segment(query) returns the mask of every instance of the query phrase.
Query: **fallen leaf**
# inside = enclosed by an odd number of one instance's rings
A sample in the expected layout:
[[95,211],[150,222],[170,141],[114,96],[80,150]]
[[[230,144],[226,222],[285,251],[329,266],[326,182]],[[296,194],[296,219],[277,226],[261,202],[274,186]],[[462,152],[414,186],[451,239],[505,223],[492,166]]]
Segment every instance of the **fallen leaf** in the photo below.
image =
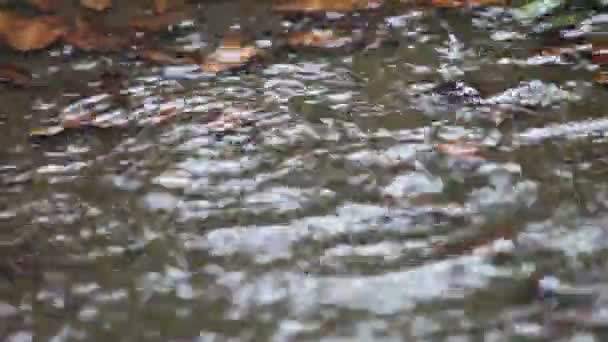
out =
[[30,137],[48,137],[57,135],[61,133],[65,130],[65,128],[61,126],[49,126],[51,127],[37,128],[30,131]]
[[442,153],[452,156],[457,157],[463,157],[466,159],[470,158],[477,159],[480,157],[478,156],[479,150],[479,146],[475,144],[467,142],[462,142],[454,141],[456,142],[443,143],[435,145],[435,150]]
[[143,16],[132,18],[129,23],[130,26],[135,29],[141,31],[157,32],[160,31],[165,30],[170,26],[178,24],[183,21],[191,18],[191,11],[181,10],[179,11],[170,11],[159,15],[149,16]]
[[127,36],[114,34],[104,31],[103,28],[97,27],[90,22],[83,18],[78,18],[74,26],[67,33],[64,38],[64,42],[84,51],[116,51],[126,47],[129,45],[129,40]]
[[258,55],[258,49],[252,46],[247,46],[240,48],[228,47],[222,46],[205,58],[205,59],[201,67],[204,72],[217,73],[230,70],[242,68]]
[[314,30],[306,32],[294,32],[289,34],[287,38],[287,44],[293,48],[341,48],[353,43],[353,36],[342,35],[338,35],[335,31],[327,29],[328,30]]
[[0,16],[0,35],[4,42],[15,50],[26,51],[41,49],[48,47],[60,39],[66,32],[66,26],[64,21],[60,18],[56,16],[22,17],[12,13],[3,12]]
[[587,51],[591,48],[591,44],[581,44],[583,45],[565,46],[552,46],[543,48],[539,51],[539,55],[544,56],[553,56],[557,57],[565,55],[567,56],[571,56],[575,55],[579,52]]
[[594,82],[600,85],[608,86],[608,71],[598,71],[594,76],[593,78]]
[[244,45],[238,32],[231,32],[226,35],[219,47],[205,58],[201,66],[202,70],[205,72],[215,73],[242,68],[251,62],[255,58],[260,56],[260,50],[254,46],[248,45]]
[[98,11],[103,11],[108,9],[112,7],[112,0],[80,0],[80,4],[84,7],[90,9]]
[[22,86],[26,86],[30,84],[32,80],[32,76],[30,72],[26,69],[20,66],[12,64],[0,64],[0,82],[10,83],[15,85]]
[[172,54],[168,52],[160,50],[154,49],[144,49],[136,55],[142,59],[156,64],[165,65],[177,65],[192,64],[196,64],[199,62],[192,56],[187,56]]
[[273,11],[284,13],[304,13],[327,12],[349,12],[379,8],[382,4],[382,0],[275,0],[273,7]]
[[596,48],[594,47],[592,54],[592,62],[593,64],[602,65],[608,65],[608,48]]

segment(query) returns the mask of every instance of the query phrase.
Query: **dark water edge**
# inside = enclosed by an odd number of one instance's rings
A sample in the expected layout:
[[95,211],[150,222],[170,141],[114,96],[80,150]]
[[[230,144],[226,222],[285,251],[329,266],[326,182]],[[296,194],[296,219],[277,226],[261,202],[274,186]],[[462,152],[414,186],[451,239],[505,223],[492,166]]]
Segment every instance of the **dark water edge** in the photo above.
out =
[[[280,52],[268,63],[252,71],[213,77],[169,78],[171,69],[128,60],[124,55],[74,52],[60,45],[48,51],[22,55],[2,50],[3,62],[19,62],[32,70],[45,87],[22,89],[4,87],[0,93],[0,252],[3,257],[0,284],[0,338],[9,341],[404,341],[602,341],[607,338],[606,289],[608,171],[604,113],[608,101],[607,90],[591,83],[593,67],[583,55],[559,64],[533,56],[544,40],[531,29],[510,19],[509,9],[429,10],[393,4],[373,17],[389,42],[372,49]],[[54,124],[66,106],[101,92],[94,81],[110,69],[129,76],[122,90],[129,104],[98,101],[103,109],[143,115],[161,105],[183,105],[187,114],[161,127],[76,130],[33,142],[29,129]],[[210,1],[197,7],[194,26],[161,35],[159,42],[168,46],[214,45],[228,26],[239,23],[244,31],[259,32],[279,28],[282,20],[270,11],[270,1]],[[208,116],[213,111],[245,113],[245,123],[227,131],[209,125]],[[570,287],[541,301],[536,281],[552,276]],[[438,145],[466,146],[475,146],[475,155],[437,150]]]

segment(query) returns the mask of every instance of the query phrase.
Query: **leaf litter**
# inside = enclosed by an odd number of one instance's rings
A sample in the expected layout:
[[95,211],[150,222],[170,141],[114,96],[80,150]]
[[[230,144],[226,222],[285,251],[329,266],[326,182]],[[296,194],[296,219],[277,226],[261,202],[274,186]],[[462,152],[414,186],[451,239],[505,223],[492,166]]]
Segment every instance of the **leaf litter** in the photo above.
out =
[[[144,41],[138,38],[137,32],[159,33],[192,18],[192,4],[185,1],[153,0],[152,5],[152,14],[132,17],[127,27],[108,29],[103,25],[103,17],[93,18],[84,13],[71,20],[58,15],[44,15],[29,17],[7,10],[0,11],[0,38],[7,45],[18,51],[42,50],[61,41],[85,52],[118,52],[131,50],[137,58],[152,64],[163,65],[198,65],[203,73],[214,74],[243,70],[256,63],[265,61],[272,52],[258,47],[252,40],[245,39],[240,31],[228,31],[213,51],[204,55],[199,52],[183,53],[160,47],[151,47]],[[339,15],[328,28],[326,24],[316,28],[312,19],[313,27],[292,29],[287,30],[285,40],[288,47],[297,50],[310,48],[328,50],[352,46],[364,40],[365,33],[353,26],[341,27]],[[272,12],[289,19],[294,14],[309,16],[333,13],[352,14],[363,11],[379,10],[384,4],[383,0],[273,0]],[[430,0],[425,3],[431,7],[468,8],[483,6],[511,6],[508,0]],[[590,50],[590,45],[584,43],[566,46],[547,46],[540,49],[538,53],[543,56],[572,56]],[[20,86],[29,84],[27,72],[4,66],[0,71],[0,80]],[[81,0],[80,5],[87,9],[104,13],[113,10],[113,2],[109,0]],[[76,120],[68,119],[59,126],[66,128],[95,125],[98,113],[87,113]],[[61,8],[61,1],[33,1],[29,4],[43,12],[56,11]],[[604,52],[594,46],[591,55],[591,62],[604,65]],[[175,110],[160,111],[158,120],[150,121],[162,123],[176,116]],[[525,13],[529,17],[539,17],[532,10],[536,5],[531,4],[519,9],[519,13]],[[604,72],[598,72],[594,78],[595,83],[605,84]],[[452,148],[438,146],[442,152],[460,154]],[[53,128],[52,133],[59,131]]]

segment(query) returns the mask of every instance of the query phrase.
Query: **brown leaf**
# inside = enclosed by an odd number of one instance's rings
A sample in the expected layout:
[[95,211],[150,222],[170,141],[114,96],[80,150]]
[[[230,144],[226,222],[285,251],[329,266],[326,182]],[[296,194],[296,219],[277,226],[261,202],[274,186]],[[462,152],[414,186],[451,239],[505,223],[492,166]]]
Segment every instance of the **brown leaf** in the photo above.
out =
[[604,48],[596,47],[594,46],[592,54],[592,62],[593,64],[602,65],[608,65],[608,48]]
[[128,46],[129,44],[129,40],[127,36],[108,33],[101,27],[96,27],[89,21],[83,18],[78,18],[74,26],[64,37],[65,42],[78,48],[85,51],[117,51]]
[[7,44],[14,49],[21,51],[28,51],[46,48],[60,39],[66,32],[66,26],[63,20],[56,16],[22,17],[10,12],[2,12],[0,15],[0,35]]
[[98,11],[103,11],[108,9],[112,7],[112,0],[80,0],[80,2],[81,6],[86,7],[86,8]]
[[222,46],[206,57],[201,67],[203,71],[213,73],[219,73],[225,71],[237,69],[244,67],[255,57],[259,55],[258,49],[252,46],[238,47],[232,47]]
[[350,12],[377,8],[381,6],[383,1],[381,0],[275,0],[273,7],[273,11],[284,13],[304,13],[327,12]]
[[340,35],[332,30],[313,30],[308,32],[294,32],[289,34],[287,38],[287,44],[293,48],[324,48],[328,49],[333,48],[339,48],[344,47],[350,44],[355,40],[361,40],[352,38],[358,32],[353,32],[352,35]]
[[20,66],[12,64],[0,64],[0,82],[5,82],[20,86],[26,86],[32,83],[32,76],[30,72],[26,69]]
[[139,57],[149,62],[164,65],[174,65],[193,64],[197,64],[197,59],[193,56],[183,56],[169,53],[165,51],[154,49],[146,49],[138,53]]
[[608,86],[608,71],[598,71],[594,76],[593,78],[594,82],[600,85]]
[[591,46],[587,44],[582,45],[564,46],[551,46],[543,48],[539,51],[539,55],[544,56],[553,56],[557,57],[566,55],[567,56],[571,56],[575,55],[579,52],[584,51],[588,51]]
[[205,57],[201,66],[203,72],[218,73],[230,70],[239,69],[244,67],[254,59],[260,57],[261,51],[252,45],[246,45],[243,43],[243,39],[239,31],[230,31],[226,33],[219,47],[212,53]]
[[144,31],[155,32],[165,30],[170,26],[178,24],[187,19],[191,18],[190,12],[185,10],[178,11],[174,11],[166,12],[162,14],[153,16],[146,16],[136,17],[131,19],[129,25],[133,28],[140,31]]

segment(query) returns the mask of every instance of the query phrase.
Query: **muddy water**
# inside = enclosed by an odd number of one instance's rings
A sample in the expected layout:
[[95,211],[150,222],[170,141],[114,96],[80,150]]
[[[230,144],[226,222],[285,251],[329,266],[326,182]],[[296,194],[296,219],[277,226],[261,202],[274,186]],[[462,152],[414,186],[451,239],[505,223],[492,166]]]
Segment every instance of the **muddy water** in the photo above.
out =
[[[608,318],[605,312],[607,236],[605,232],[608,191],[604,110],[608,104],[607,91],[591,83],[592,68],[584,57],[567,60],[534,56],[542,41],[527,27],[511,20],[508,11],[495,8],[471,12],[430,10],[393,6],[374,19],[385,43],[354,51],[301,51],[280,53],[269,63],[249,72],[217,77],[135,62],[119,54],[86,54],[60,46],[46,52],[18,55],[3,50],[3,58],[27,64],[45,86],[23,89],[5,88],[0,95],[0,211],[2,271],[0,282],[0,334],[7,341],[460,341],[604,341]],[[282,27],[280,19],[270,14],[269,3],[222,1],[198,7],[194,23],[162,36],[161,44],[191,48],[214,46],[219,35],[234,23],[257,33]],[[164,106],[180,106],[186,114],[163,126],[78,130],[32,142],[29,129],[54,124],[61,113],[84,99],[109,115],[118,111],[139,118]],[[108,102],[96,80],[108,70],[128,76],[119,86],[123,102]],[[567,285],[566,294],[539,293],[537,279]],[[218,113],[227,120],[209,125],[209,113]]]

